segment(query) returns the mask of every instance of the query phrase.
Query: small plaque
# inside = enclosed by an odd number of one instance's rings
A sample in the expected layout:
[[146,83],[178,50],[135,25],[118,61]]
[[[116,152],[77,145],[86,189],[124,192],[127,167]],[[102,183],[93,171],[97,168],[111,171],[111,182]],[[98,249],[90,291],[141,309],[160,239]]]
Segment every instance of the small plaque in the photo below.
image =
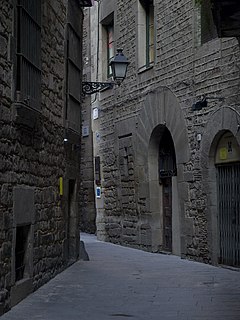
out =
[[94,120],[98,119],[99,115],[98,112],[98,108],[94,108],[93,111],[93,118]]
[[219,152],[220,152],[219,156],[220,160],[226,160],[227,158],[228,152],[227,148],[220,148]]
[[101,198],[101,188],[100,187],[96,187],[96,198]]
[[89,126],[83,126],[82,129],[82,136],[85,137],[89,136]]

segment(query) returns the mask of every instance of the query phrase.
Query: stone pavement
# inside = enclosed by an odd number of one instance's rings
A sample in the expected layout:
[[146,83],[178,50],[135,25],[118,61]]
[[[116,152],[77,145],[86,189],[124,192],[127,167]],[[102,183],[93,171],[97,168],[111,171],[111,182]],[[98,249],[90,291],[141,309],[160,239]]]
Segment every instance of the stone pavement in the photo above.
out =
[[155,254],[102,242],[96,240],[94,236],[82,234],[81,238],[85,243],[86,248],[91,261],[79,261],[53,279],[1,317],[1,320],[106,320],[121,320],[129,318],[141,320],[240,320],[240,272],[224,269],[189,261],[170,255]]

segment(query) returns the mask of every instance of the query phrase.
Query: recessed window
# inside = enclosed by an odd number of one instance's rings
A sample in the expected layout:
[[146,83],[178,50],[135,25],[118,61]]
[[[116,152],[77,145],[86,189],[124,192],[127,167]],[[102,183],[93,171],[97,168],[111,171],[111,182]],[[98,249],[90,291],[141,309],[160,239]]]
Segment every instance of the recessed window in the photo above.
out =
[[112,70],[109,64],[114,57],[114,26],[113,24],[106,26],[107,30],[107,51],[108,69],[108,77],[112,76]]
[[17,0],[17,36],[16,34],[17,41],[17,54],[16,85],[16,100],[26,104],[35,109],[40,109],[41,103],[41,27],[41,1],[31,1]]
[[26,277],[27,269],[27,263],[28,257],[27,259],[28,254],[29,254],[27,249],[28,247],[30,225],[25,225],[27,226],[18,226],[16,230],[16,236],[15,257],[15,281],[18,281]]
[[213,19],[210,0],[205,0],[200,4],[196,4],[196,10],[197,14],[195,18],[197,26],[196,25],[196,29],[197,45],[201,45],[214,39],[218,37],[217,32],[216,26],[215,25]]
[[154,33],[154,11],[153,0],[140,0],[138,6],[138,49],[139,55],[138,59],[139,65],[139,71],[141,71],[152,66],[154,63],[154,52],[155,48]]
[[114,21],[113,14],[109,16],[101,22],[102,24],[102,58],[103,78],[107,79],[111,77],[112,75],[112,70],[109,64],[114,57],[115,48],[114,43]]

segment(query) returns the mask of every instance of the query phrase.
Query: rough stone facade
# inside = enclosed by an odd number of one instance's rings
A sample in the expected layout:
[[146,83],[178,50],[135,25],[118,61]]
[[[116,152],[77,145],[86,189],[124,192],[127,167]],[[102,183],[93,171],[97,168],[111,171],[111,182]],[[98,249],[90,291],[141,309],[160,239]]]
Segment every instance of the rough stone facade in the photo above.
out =
[[[69,1],[41,1],[41,84],[41,106],[40,111],[36,111],[31,104],[17,100],[16,91],[16,55],[17,51],[16,34],[16,27],[17,1],[5,1],[1,2],[0,23],[0,172],[0,315],[17,303],[28,294],[42,285],[79,257],[79,224],[78,220],[80,151],[78,147],[80,139],[80,127],[78,132],[72,132],[65,116],[66,112],[66,31],[67,25],[71,19],[69,9],[70,5],[75,6],[75,12],[78,16],[79,29],[82,30],[83,12],[75,0]],[[20,258],[23,268],[21,277],[16,269],[18,254],[22,249],[25,258]],[[60,191],[60,177],[63,178],[63,192]],[[67,134],[68,140],[64,143]],[[78,83],[80,92],[81,84]]]
[[[101,198],[96,198],[97,222],[97,234],[100,239],[153,251],[163,251],[163,186],[159,177],[159,169],[158,164],[162,133],[167,130],[171,134],[176,156],[177,175],[172,177],[172,253],[203,262],[218,264],[219,253],[218,208],[215,157],[218,151],[218,142],[224,132],[230,132],[239,145],[240,140],[239,131],[240,116],[239,97],[240,80],[239,76],[240,54],[237,38],[216,38],[201,44],[201,23],[199,7],[192,0],[154,1],[155,39],[155,57],[154,66],[142,72],[138,72],[138,0],[113,1],[112,7],[107,6],[108,1],[102,0],[99,11],[95,5],[88,22],[92,27],[91,37],[92,45],[91,49],[92,67],[91,71],[92,81],[100,80],[105,81],[102,70],[102,63],[104,54],[102,29],[108,15],[114,14],[114,49],[122,48],[130,63],[126,78],[121,85],[100,93],[92,101],[92,109],[98,107],[99,117],[93,121],[93,134],[94,156],[101,156]],[[217,99],[208,99],[207,107],[193,111],[192,106],[197,100],[201,100],[202,96],[213,97],[224,97],[224,101]],[[100,22],[98,34],[96,21]],[[96,53],[99,47],[100,54]]]
[[[80,202],[81,200],[80,213],[80,230],[84,232],[95,233],[96,229],[96,211],[95,204],[94,181],[94,159],[92,142],[93,138],[93,135],[91,119],[91,96],[84,96],[82,108],[82,134],[81,157],[81,195]],[[91,47],[92,43],[88,40],[89,26],[89,16],[93,8],[85,9],[84,17],[83,40],[83,50],[84,68],[85,66],[83,81],[90,81],[88,76],[91,72]]]

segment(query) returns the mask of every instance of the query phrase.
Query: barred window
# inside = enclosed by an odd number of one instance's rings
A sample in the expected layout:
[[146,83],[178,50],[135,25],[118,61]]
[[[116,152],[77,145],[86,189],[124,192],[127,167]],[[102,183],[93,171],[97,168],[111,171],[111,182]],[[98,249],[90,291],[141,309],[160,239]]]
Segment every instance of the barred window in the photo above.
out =
[[81,93],[82,69],[82,63],[81,65],[82,57],[82,41],[81,37],[82,29],[82,21],[81,10],[75,1],[68,1],[68,14],[67,33],[66,46],[67,44],[66,61],[66,119],[68,123],[68,128],[77,133],[81,132],[80,131],[81,123]]
[[16,95],[17,101],[21,101],[35,109],[40,109],[41,105],[41,1],[23,0],[18,0],[17,3],[17,62],[16,85]]

